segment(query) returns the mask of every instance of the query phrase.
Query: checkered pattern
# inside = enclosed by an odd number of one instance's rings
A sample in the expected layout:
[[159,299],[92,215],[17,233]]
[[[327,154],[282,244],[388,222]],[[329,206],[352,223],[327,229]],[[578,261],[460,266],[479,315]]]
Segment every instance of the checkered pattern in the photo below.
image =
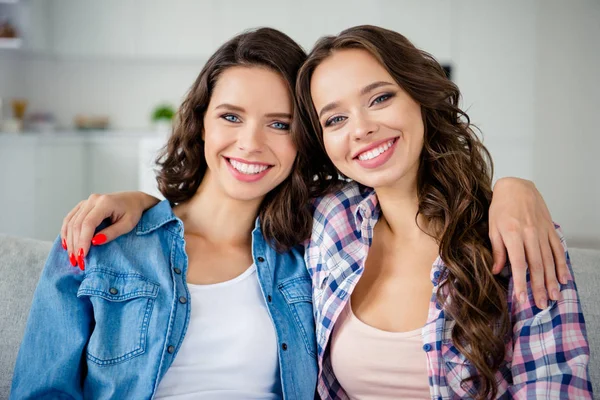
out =
[[[507,349],[505,361],[497,373],[498,398],[537,399],[592,399],[592,389],[587,370],[589,351],[584,321],[575,283],[572,279],[561,287],[561,300],[549,302],[548,308],[541,310],[536,308],[531,291],[525,305],[513,301],[513,287],[511,278],[508,294],[513,336],[507,339]],[[334,375],[329,354],[328,342],[335,323],[347,302],[362,273],[380,211],[375,193],[354,183],[350,183],[340,192],[325,197],[316,202],[312,238],[306,249],[305,258],[313,283],[313,299],[316,327],[319,369],[318,392],[322,399],[349,399]],[[451,335],[453,321],[445,317],[444,310],[438,309],[435,292],[445,269],[442,261],[439,257],[432,267],[431,279],[434,284],[427,322],[422,331],[423,348],[427,356],[431,399],[454,399],[469,398],[474,392],[472,385],[461,385],[462,380],[476,372],[471,364],[452,344]],[[566,246],[561,231],[557,228],[566,251]]]

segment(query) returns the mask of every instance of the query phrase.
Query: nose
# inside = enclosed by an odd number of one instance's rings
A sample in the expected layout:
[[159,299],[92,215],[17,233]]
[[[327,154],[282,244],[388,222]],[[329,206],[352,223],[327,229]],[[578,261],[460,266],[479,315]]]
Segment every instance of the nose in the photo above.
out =
[[353,134],[353,138],[358,141],[363,140],[374,133],[378,131],[378,124],[370,118],[368,114],[364,111],[362,111],[357,113],[354,119]]
[[238,149],[247,153],[261,153],[264,141],[262,129],[258,126],[249,124],[245,129],[240,129],[237,140]]

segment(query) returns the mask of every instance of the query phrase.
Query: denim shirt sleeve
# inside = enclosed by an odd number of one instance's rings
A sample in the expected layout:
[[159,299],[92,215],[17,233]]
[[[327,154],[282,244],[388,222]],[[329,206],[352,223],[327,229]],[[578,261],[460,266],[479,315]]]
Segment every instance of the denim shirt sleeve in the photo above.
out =
[[14,371],[10,399],[83,399],[83,384],[85,373],[85,349],[93,327],[93,313],[91,303],[85,298],[77,298],[77,291],[84,277],[84,272],[74,268],[69,264],[67,252],[61,248],[60,236],[55,242],[47,260],[41,277],[35,292],[23,339],[20,347]]

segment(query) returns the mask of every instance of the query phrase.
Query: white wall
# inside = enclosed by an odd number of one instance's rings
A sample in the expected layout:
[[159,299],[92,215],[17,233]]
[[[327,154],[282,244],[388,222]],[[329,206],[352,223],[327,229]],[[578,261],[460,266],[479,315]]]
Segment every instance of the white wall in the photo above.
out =
[[556,221],[562,225],[572,244],[600,247],[600,169],[598,159],[600,148],[600,131],[598,118],[600,111],[600,2],[592,0],[578,1],[544,0],[537,8],[538,21],[536,32],[536,66],[534,76],[536,89],[535,114],[534,180],[544,196]]

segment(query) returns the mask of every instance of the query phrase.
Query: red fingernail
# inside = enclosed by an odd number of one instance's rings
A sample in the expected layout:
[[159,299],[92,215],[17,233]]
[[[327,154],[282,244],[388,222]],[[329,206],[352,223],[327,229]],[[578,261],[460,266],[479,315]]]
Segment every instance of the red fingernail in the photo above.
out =
[[72,253],[70,253],[69,259],[72,266],[75,267],[77,265],[77,261],[75,255]]
[[92,239],[92,244],[95,245],[100,245],[105,243],[107,238],[106,239],[106,235],[102,234],[96,234]]
[[81,255],[78,259],[79,268],[83,271],[84,271],[85,267],[85,262],[83,257]]
[[67,250],[67,246],[66,239],[62,239],[62,246],[64,250]]
[[82,248],[80,248],[78,252],[78,258],[82,258],[84,256],[84,252]]

